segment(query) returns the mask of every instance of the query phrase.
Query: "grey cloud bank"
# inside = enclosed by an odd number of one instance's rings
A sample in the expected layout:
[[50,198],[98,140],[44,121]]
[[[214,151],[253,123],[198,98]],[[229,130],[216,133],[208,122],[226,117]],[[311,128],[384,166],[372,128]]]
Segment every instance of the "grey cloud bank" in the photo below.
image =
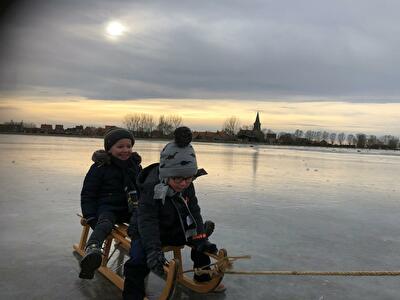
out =
[[[398,14],[400,3],[396,1],[245,1],[200,2],[196,1],[37,1],[33,2],[20,2],[6,11],[1,24],[1,44],[5,45],[0,56],[0,91],[29,90],[32,86],[59,90],[61,95],[70,92],[81,96],[94,99],[190,98],[285,101],[334,100],[353,102],[400,102],[400,53],[400,21]],[[107,38],[104,31],[105,23],[116,19],[129,28],[128,32],[114,41]]]

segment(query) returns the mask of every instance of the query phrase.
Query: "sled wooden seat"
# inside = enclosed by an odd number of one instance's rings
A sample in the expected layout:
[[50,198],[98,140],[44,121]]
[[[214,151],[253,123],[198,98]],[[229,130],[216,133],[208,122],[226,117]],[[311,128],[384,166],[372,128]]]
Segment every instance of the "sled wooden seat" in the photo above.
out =
[[[173,259],[169,261],[169,266],[164,268],[167,275],[166,278],[166,283],[159,299],[169,299],[173,292],[176,282],[198,293],[207,293],[212,291],[219,285],[223,278],[223,272],[216,272],[211,276],[211,280],[204,283],[197,282],[184,273],[183,268],[181,251],[185,246],[167,246],[162,249],[165,252],[172,252],[174,257]],[[118,270],[113,270],[108,264],[115,250],[111,252],[112,245],[114,244],[115,249],[122,249],[129,254],[131,240],[127,233],[128,226],[125,224],[116,224],[110,235],[106,239],[103,246],[103,261],[98,271],[119,288],[122,290],[124,285],[124,281],[123,277]],[[81,218],[82,231],[79,243],[73,245],[74,250],[80,255],[83,256],[88,238],[90,226],[86,224],[86,220]],[[226,250],[222,249],[216,254],[218,255],[208,254],[212,259],[217,260],[221,259],[227,256]]]

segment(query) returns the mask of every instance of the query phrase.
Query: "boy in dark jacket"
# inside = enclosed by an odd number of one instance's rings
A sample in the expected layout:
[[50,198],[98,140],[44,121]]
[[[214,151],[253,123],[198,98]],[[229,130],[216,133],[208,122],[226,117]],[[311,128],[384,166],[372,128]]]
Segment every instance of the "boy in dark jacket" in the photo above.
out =
[[[161,152],[160,157],[160,163],[153,164],[145,168],[139,175],[137,182],[140,194],[137,218],[132,218],[128,232],[132,239],[130,253],[130,259],[126,262],[124,271],[125,279],[123,295],[125,300],[143,299],[145,295],[145,289],[144,280],[150,270],[159,275],[163,275],[166,260],[162,251],[162,246],[169,245],[194,245],[191,255],[195,269],[210,264],[210,258],[202,252],[217,253],[216,245],[208,241],[195,192],[194,186],[192,182],[198,175],[196,156],[193,148],[190,143],[192,136],[190,129],[186,127],[181,127],[175,130],[175,141],[167,144]],[[195,280],[200,281],[210,280],[209,275],[195,276]],[[224,289],[222,285],[220,290]]]
[[132,153],[132,148],[134,144],[134,137],[129,131],[121,128],[111,130],[104,136],[104,145],[105,151],[101,150],[94,152],[92,159],[95,163],[90,168],[84,180],[81,196],[81,205],[83,216],[91,227],[93,231],[88,240],[84,256],[80,263],[81,269],[79,277],[86,279],[92,279],[94,275],[94,271],[101,265],[102,258],[101,249],[102,244],[111,231],[115,223],[120,222],[129,222],[130,216],[129,202],[136,201],[136,179],[141,169],[140,163],[142,158],[135,152]]

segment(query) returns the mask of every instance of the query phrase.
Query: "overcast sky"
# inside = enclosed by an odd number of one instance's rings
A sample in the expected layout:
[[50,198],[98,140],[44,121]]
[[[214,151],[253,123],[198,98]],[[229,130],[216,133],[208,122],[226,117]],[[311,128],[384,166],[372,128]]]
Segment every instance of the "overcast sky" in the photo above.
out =
[[[33,1],[16,1],[16,5],[9,6],[2,15],[0,31],[0,91],[2,95],[72,97],[101,100],[170,99],[195,99],[279,102],[335,101],[349,103],[400,103],[400,1],[337,0],[333,1],[187,1],[111,1],[93,0]],[[110,21],[118,21],[124,28],[120,36],[113,36],[105,30]]]

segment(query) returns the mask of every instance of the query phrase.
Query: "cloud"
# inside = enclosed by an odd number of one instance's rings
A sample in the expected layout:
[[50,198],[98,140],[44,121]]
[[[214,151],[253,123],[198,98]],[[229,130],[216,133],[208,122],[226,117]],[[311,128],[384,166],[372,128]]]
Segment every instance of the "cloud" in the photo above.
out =
[[0,113],[6,113],[12,111],[10,112],[14,112],[20,110],[20,108],[12,106],[6,106],[0,105]]
[[[378,1],[289,1],[222,1],[206,3],[195,1],[154,1],[150,2],[112,1],[71,1],[47,1],[23,2],[17,7],[22,13],[2,24],[1,43],[5,45],[0,60],[0,90],[5,91],[18,91],[38,86],[91,99],[104,99],[117,100],[155,98],[186,99],[222,99],[278,101],[333,101],[384,103],[400,103],[400,72],[397,67],[400,62],[400,40],[392,37],[399,36],[400,21],[396,12],[400,10],[400,2],[388,1],[383,5]],[[128,28],[128,33],[117,40],[108,40],[104,33],[105,24],[112,20],[121,20]]]

